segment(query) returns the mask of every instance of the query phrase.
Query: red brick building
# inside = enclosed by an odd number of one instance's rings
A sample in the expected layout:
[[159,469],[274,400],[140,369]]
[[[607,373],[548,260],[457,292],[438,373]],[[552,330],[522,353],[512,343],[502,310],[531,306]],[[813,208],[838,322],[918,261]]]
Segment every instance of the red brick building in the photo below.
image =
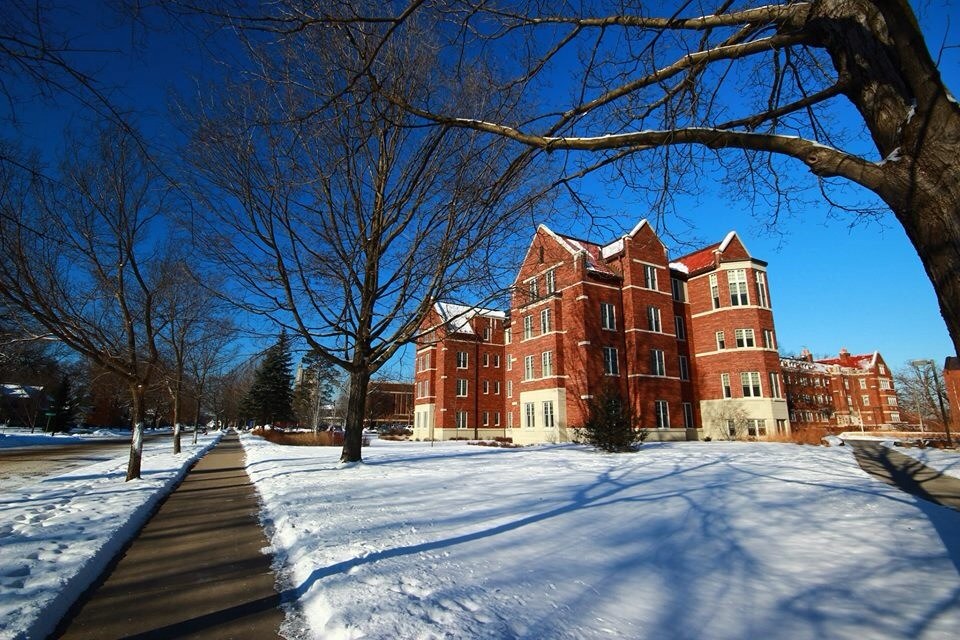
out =
[[521,443],[567,441],[584,418],[589,399],[610,385],[633,404],[643,427],[650,429],[655,439],[693,439],[702,434],[725,438],[734,435],[760,436],[789,430],[766,273],[766,263],[752,257],[733,231],[723,241],[670,262],[666,248],[648,223],[643,220],[627,234],[605,245],[558,234],[541,225],[535,234],[515,280],[509,313],[438,303],[425,324],[417,349],[414,434],[419,439],[505,436]]
[[946,390],[949,410],[950,424],[951,430],[956,438],[960,428],[960,358],[956,357],[946,357],[943,372],[944,383]]
[[835,426],[860,428],[870,431],[902,422],[892,374],[879,352],[855,355],[842,348],[837,357],[815,360],[808,350],[804,350],[799,358],[781,358],[791,423],[797,428],[808,426]]

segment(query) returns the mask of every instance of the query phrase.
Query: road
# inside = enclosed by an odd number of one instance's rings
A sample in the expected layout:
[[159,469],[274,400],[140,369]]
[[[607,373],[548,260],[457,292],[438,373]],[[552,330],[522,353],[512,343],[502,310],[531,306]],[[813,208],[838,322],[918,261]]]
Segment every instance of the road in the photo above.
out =
[[[104,440],[91,440],[82,443],[62,445],[46,445],[5,449],[0,449],[0,489],[9,489],[29,484],[47,476],[62,473],[72,469],[128,455],[130,444],[129,437]],[[170,446],[172,437],[169,433],[147,435],[145,439],[145,447]]]

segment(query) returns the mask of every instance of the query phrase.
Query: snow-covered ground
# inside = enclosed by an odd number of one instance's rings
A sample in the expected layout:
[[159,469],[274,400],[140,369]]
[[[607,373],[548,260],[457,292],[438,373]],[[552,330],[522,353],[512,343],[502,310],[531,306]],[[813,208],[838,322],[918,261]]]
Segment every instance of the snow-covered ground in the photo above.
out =
[[[9,448],[31,447],[48,445],[53,446],[74,444],[92,441],[122,439],[130,440],[131,435],[130,429],[101,429],[72,432],[68,434],[57,434],[38,432],[31,433],[27,429],[10,429],[0,433],[0,449]],[[149,429],[145,435],[172,433],[172,429]]]
[[603,455],[574,444],[499,450],[456,443],[437,444],[377,442],[365,450],[366,463],[341,467],[337,450],[278,446],[246,435],[247,465],[264,501],[263,512],[286,584],[285,596],[299,605],[288,617],[287,637],[350,638],[792,638],[955,638],[960,622],[960,512],[923,502],[871,478],[856,465],[849,447],[827,448],[786,444],[706,443],[648,444],[637,454]]
[[945,450],[933,448],[926,448],[922,449],[913,447],[893,447],[894,450],[911,457],[921,462],[927,466],[938,471],[944,475],[960,478],[960,451],[954,450]]
[[169,491],[193,461],[219,439],[219,433],[201,437],[198,446],[184,438],[182,455],[173,456],[167,443],[146,447],[142,461],[142,480],[124,483],[127,455],[119,454],[111,460],[90,465],[22,487],[4,490],[0,499],[0,638],[42,638],[52,631],[68,608],[103,570],[115,554],[139,529],[158,503]]

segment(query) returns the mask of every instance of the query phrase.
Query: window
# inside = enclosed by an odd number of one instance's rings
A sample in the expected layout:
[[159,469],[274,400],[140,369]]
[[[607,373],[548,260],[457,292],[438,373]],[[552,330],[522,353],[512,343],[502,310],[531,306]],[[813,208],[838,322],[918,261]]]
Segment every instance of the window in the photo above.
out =
[[542,403],[543,423],[544,428],[555,428],[554,404],[553,401],[545,401]]
[[780,382],[778,374],[772,371],[769,375],[770,385],[770,389],[771,397],[776,398],[781,398]]
[[548,334],[551,330],[551,313],[550,309],[543,309],[540,313],[540,328],[541,334]]
[[672,296],[674,300],[681,302],[685,302],[684,287],[684,282],[677,278],[671,278],[671,284]]
[[749,304],[749,298],[747,288],[746,271],[743,269],[732,269],[727,272],[728,282],[730,293],[731,306],[743,306]]
[[545,288],[548,295],[556,292],[556,288],[555,269],[548,270],[545,275]]
[[852,406],[853,405],[852,398],[851,396],[847,395],[846,398],[847,404],[848,406]]
[[468,394],[468,379],[457,379],[456,388],[456,395],[459,397],[466,397]]
[[661,316],[660,309],[655,306],[648,306],[647,310],[648,330],[655,332],[661,332]]
[[681,380],[689,380],[689,375],[688,360],[686,356],[679,356],[679,372]]
[[500,419],[501,421],[500,415],[501,415],[499,411],[495,412],[494,413],[494,426],[499,426],[500,424]]
[[528,281],[529,297],[531,301],[535,301],[539,299],[538,287],[538,283],[536,277]]
[[534,355],[529,355],[525,357],[524,364],[524,380],[530,380],[535,377],[534,364]]
[[488,325],[484,328],[483,335],[483,341],[490,342],[492,338],[492,327],[490,324],[491,321],[488,320]]
[[768,329],[763,329],[763,335],[764,347],[768,349],[776,349],[773,331]]
[[542,367],[542,371],[541,373],[542,377],[547,377],[553,375],[553,355],[552,351],[547,351],[542,353],[541,357]]
[[870,404],[870,397],[867,395],[863,395],[861,396],[862,402],[862,406],[869,406]]
[[601,321],[601,328],[607,330],[616,330],[616,318],[614,305],[609,303],[600,303]]
[[879,367],[879,372],[881,375],[885,375],[886,373],[885,365],[881,364],[877,367]]
[[895,396],[891,396],[887,398],[887,404],[890,406],[896,407],[897,405],[897,399]]
[[533,317],[529,315],[524,317],[523,324],[524,326],[523,331],[523,335],[524,339],[529,339],[533,337]]
[[683,316],[675,316],[675,332],[677,340],[683,341],[686,339],[685,326],[685,322]]
[[604,367],[604,371],[606,375],[619,375],[618,352],[616,348],[612,347],[603,347]]
[[713,309],[717,309],[721,306],[718,282],[718,275],[715,273],[709,275],[709,282]]
[[513,359],[511,354],[506,354],[505,358],[506,370],[508,371],[512,371],[512,365]]
[[489,367],[489,363],[490,359],[488,353],[484,353],[482,359],[482,366],[485,367]]
[[748,436],[756,437],[766,436],[766,427],[764,419],[746,419]]
[[513,381],[507,381],[506,386],[506,394],[508,398],[512,398],[513,396]]
[[843,381],[844,387],[845,389],[849,389],[849,381],[848,379],[844,379]]
[[464,411],[456,411],[456,429],[468,429],[468,412]]
[[489,394],[489,381],[487,380],[483,380],[482,383],[482,393],[485,394]]
[[649,265],[644,265],[644,287],[647,289],[658,290],[656,267]]
[[482,425],[485,426],[489,426],[490,422],[489,420],[490,416],[488,411],[484,411],[483,413],[482,411]]
[[730,375],[727,373],[721,373],[721,380],[722,394],[723,398],[732,398],[732,393],[730,379]]
[[665,360],[663,350],[653,349],[651,351],[651,374],[658,376],[665,376]]
[[468,353],[463,351],[458,351],[456,354],[456,367],[459,369],[466,369],[468,366]]
[[688,429],[694,428],[693,408],[691,402],[683,402],[682,405],[684,417],[684,427]]
[[417,371],[420,372],[430,369],[430,353],[426,352],[417,357]]
[[655,400],[656,429],[665,429],[669,428],[669,415],[668,402],[661,400]]
[[507,424],[508,428],[513,428],[513,415],[512,411],[507,413]]
[[889,390],[892,388],[890,382],[890,380],[886,379],[882,379],[880,380],[879,381],[879,389],[882,390]]
[[867,389],[867,381],[865,378],[861,378],[858,380],[860,389]]
[[758,304],[762,307],[769,308],[769,301],[765,277],[765,273],[758,271],[755,274],[755,278],[757,293]]
[[776,419],[776,428],[777,434],[781,435],[785,435],[787,431],[786,420],[782,419]]
[[529,403],[524,403],[525,417],[525,421],[524,426],[529,429],[533,429],[535,426],[535,404],[531,402]]
[[890,414],[890,421],[896,423],[901,421],[899,412],[895,412]]
[[507,345],[511,344],[511,332],[509,328],[504,329],[504,344]]
[[754,331],[753,329],[735,329],[735,336],[737,348],[753,347],[755,346]]
[[499,354],[495,354],[493,357],[493,367],[495,368],[499,368],[500,366],[500,362],[501,362]]
[[737,433],[736,422],[732,419],[727,419],[726,422],[728,434],[732,437],[736,437]]
[[725,335],[724,331],[717,331],[716,336],[717,350],[721,350],[725,349]]
[[761,391],[760,376],[759,372],[743,372],[740,374],[743,397],[761,397],[762,395]]

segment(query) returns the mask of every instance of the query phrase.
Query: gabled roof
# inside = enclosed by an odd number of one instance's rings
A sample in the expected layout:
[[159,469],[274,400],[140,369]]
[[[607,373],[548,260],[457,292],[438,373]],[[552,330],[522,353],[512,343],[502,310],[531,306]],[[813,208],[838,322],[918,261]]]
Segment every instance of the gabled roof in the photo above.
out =
[[585,259],[585,265],[588,270],[601,275],[620,277],[607,266],[604,261],[603,248],[599,245],[593,242],[554,232],[542,223],[538,228],[542,229],[573,256],[584,255]]
[[505,319],[506,314],[502,311],[473,307],[451,303],[436,302],[434,308],[441,320],[452,332],[471,334],[475,333],[469,321],[478,316],[500,319]]
[[670,266],[679,271],[691,274],[695,274],[702,271],[715,266],[716,253],[722,254],[728,247],[735,237],[749,255],[749,252],[735,231],[730,231],[723,240],[681,257],[672,262]]

